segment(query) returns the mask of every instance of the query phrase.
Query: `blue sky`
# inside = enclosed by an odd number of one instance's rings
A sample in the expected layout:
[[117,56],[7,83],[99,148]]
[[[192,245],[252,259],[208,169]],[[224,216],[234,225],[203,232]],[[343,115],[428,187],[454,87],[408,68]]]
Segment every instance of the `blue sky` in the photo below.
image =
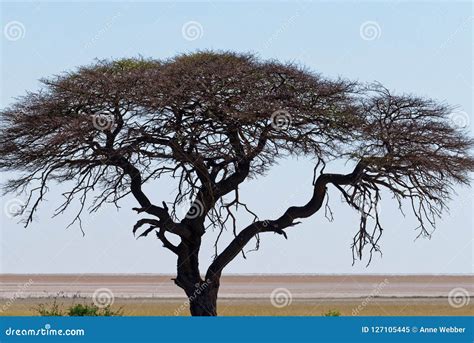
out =
[[[227,2],[177,3],[87,2],[79,3],[45,2],[2,3],[1,65],[2,69],[0,107],[5,107],[27,90],[38,90],[38,78],[57,74],[100,59],[139,56],[162,58],[199,49],[218,49],[257,53],[260,57],[300,63],[328,77],[340,76],[361,81],[379,81],[392,90],[415,93],[459,106],[460,117],[472,131],[473,14],[471,2],[447,2],[413,3],[397,2]],[[331,191],[335,222],[328,223],[321,212],[288,231],[288,242],[277,235],[262,235],[261,251],[247,255],[248,259],[237,258],[226,271],[233,273],[472,273],[473,263],[472,190],[462,187],[451,204],[451,212],[441,221],[431,240],[416,239],[415,222],[411,216],[402,217],[388,197],[382,202],[382,216],[386,229],[382,240],[383,258],[376,256],[369,268],[360,262],[353,266],[349,246],[357,225],[357,215],[340,201],[336,191]],[[13,197],[9,195],[2,197],[0,272],[7,272],[174,273],[175,258],[152,239],[134,240],[130,231],[138,216],[130,209],[135,205],[133,199],[126,200],[120,213],[110,207],[85,218],[86,237],[82,236],[77,226],[64,230],[73,215],[50,219],[61,190],[55,190],[40,210],[33,225],[26,229],[5,214],[5,207]],[[245,184],[241,193],[263,217],[275,218],[275,209],[282,211],[284,204],[303,204],[310,196],[313,165],[308,161],[302,159],[280,162],[266,178]],[[164,181],[152,189],[161,189],[155,201],[170,200],[171,184]],[[212,238],[203,246],[202,265],[207,265],[211,257]],[[345,172],[344,167],[337,165],[336,172]],[[296,178],[301,184],[291,184]]]

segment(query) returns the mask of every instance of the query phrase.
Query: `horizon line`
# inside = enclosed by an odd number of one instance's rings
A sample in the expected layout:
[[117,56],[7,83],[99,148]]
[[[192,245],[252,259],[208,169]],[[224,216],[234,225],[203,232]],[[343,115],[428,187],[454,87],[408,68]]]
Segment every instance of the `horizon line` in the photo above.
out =
[[[366,273],[314,273],[230,273],[224,274],[221,276],[294,276],[474,276],[474,273],[469,273]],[[97,276],[101,275],[106,276],[172,276],[176,274],[172,273],[99,273],[88,272],[84,273],[79,272],[73,273],[36,273],[32,272],[18,273],[6,273],[0,272],[0,276],[15,275],[49,275],[53,276],[58,275],[62,275],[66,276],[71,275],[92,275]]]

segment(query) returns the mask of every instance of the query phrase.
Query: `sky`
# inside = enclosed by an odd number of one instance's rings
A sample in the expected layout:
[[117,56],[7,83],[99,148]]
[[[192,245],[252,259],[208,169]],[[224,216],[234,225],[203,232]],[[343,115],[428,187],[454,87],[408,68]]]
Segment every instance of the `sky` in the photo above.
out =
[[[157,58],[167,58],[179,53],[208,49],[257,53],[261,58],[296,62],[328,77],[343,77],[364,82],[379,81],[392,90],[430,97],[459,107],[452,117],[472,133],[473,15],[471,2],[298,2],[99,2],[1,2],[1,83],[0,108],[5,108],[26,91],[38,90],[40,78],[55,75],[101,59],[143,56]],[[277,234],[262,234],[260,250],[235,259],[226,269],[226,273],[250,273],[373,274],[379,273],[422,274],[473,273],[473,203],[471,188],[458,188],[450,207],[430,239],[417,239],[416,222],[409,212],[404,218],[388,196],[382,200],[381,215],[385,230],[381,242],[383,256],[375,255],[369,267],[364,260],[353,265],[350,245],[358,224],[357,214],[341,201],[336,189],[330,189],[330,199],[335,221],[328,222],[321,211],[288,230],[288,240]],[[50,215],[59,204],[64,185],[55,186],[27,229],[10,215],[13,207],[25,198],[7,195],[1,197],[0,273],[175,273],[176,258],[153,238],[135,239],[130,231],[139,217],[130,209],[137,204],[130,198],[124,200],[119,211],[110,206],[84,218],[85,237],[76,224],[66,229],[74,211],[53,219]],[[277,218],[287,206],[304,204],[311,197],[313,164],[304,158],[281,161],[265,177],[245,183],[239,193],[262,218]],[[175,185],[167,179],[146,187],[156,202],[169,201]],[[201,250],[202,271],[212,260],[215,232],[208,232]],[[345,173],[351,168],[337,163],[331,171]],[[231,239],[231,232],[227,232],[220,249]],[[2,174],[0,183],[15,174]],[[241,228],[249,223],[241,217]]]

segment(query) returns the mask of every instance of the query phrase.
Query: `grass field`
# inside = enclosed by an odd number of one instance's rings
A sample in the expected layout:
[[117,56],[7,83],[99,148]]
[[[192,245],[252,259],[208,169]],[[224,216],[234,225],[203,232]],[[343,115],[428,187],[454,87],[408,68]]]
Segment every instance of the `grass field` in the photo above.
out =
[[[474,315],[474,304],[469,304],[457,309],[451,306],[446,298],[372,298],[364,306],[363,299],[295,299],[287,306],[279,308],[275,307],[268,301],[261,299],[221,299],[218,304],[218,314],[224,316],[320,316],[331,310],[337,310],[344,316],[358,315],[365,316],[375,315],[388,316],[418,316],[422,315],[437,316],[465,316]],[[112,307],[114,309],[122,308],[124,316],[188,316],[188,309],[184,301],[180,299],[163,299],[135,298],[133,299],[116,299]],[[29,298],[27,299],[17,299],[0,311],[0,315],[17,316],[38,315],[35,309],[40,303],[47,304],[53,301],[46,298]],[[91,300],[64,298],[57,301],[64,307],[68,307],[74,303],[87,303]]]
[[[365,316],[415,316],[424,315],[457,316],[474,315],[474,303],[470,298],[474,293],[474,276],[470,275],[281,275],[231,275],[223,277],[219,293],[218,314],[225,316],[320,316],[332,310],[346,316],[358,315]],[[35,309],[40,304],[52,304],[55,299],[66,309],[75,303],[91,303],[95,292],[102,290],[114,299],[113,310],[122,308],[125,316],[184,316],[190,314],[183,292],[173,283],[171,275],[112,275],[90,274],[50,275],[34,274],[28,275],[0,274],[0,315],[39,315]],[[283,307],[273,306],[271,300],[275,291],[283,296]],[[451,298],[451,307],[448,296],[454,291],[460,295],[459,299]]]

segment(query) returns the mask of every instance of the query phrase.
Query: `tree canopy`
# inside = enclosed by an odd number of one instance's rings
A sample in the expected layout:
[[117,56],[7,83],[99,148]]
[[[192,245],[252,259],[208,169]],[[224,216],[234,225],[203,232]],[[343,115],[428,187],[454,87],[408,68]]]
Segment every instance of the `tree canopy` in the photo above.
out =
[[[28,93],[1,112],[0,170],[17,172],[4,186],[5,192],[26,192],[28,200],[25,209],[25,224],[30,223],[37,208],[54,182],[72,181],[73,185],[56,212],[61,213],[77,198],[81,205],[76,221],[90,200],[89,211],[95,211],[106,203],[114,203],[131,193],[140,205],[134,210],[152,217],[139,219],[132,231],[144,237],[154,231],[166,248],[178,255],[178,275],[176,281],[189,295],[188,286],[200,281],[197,252],[207,228],[213,226],[222,231],[230,225],[236,238],[223,250],[218,253],[208,269],[206,279],[216,283],[223,269],[251,239],[264,232],[273,232],[286,236],[285,230],[317,212],[323,205],[328,186],[333,186],[346,203],[361,213],[353,244],[354,258],[361,258],[364,247],[369,246],[370,253],[378,250],[382,229],[377,207],[382,191],[389,191],[401,206],[405,199],[419,222],[420,235],[429,235],[430,229],[447,205],[455,184],[469,184],[469,173],[474,170],[474,159],[471,154],[474,141],[463,128],[456,127],[450,118],[453,108],[443,103],[409,94],[395,94],[378,83],[364,84],[343,79],[331,80],[296,64],[262,60],[251,54],[205,51],[160,60],[139,58],[102,61],[41,81],[44,86],[40,91]],[[292,206],[274,218],[261,218],[239,198],[239,187],[246,179],[262,177],[274,163],[289,156],[304,156],[315,160],[314,180],[307,180],[310,199],[306,204]],[[162,199],[162,203],[152,203],[142,186],[165,175],[179,180],[175,199]],[[353,164],[354,168],[350,174],[325,173],[325,164],[339,158]],[[241,230],[236,222],[235,209],[238,205],[247,210],[255,219]],[[189,212],[180,217],[176,207],[189,202]],[[167,239],[168,234],[178,235],[180,242],[177,246]],[[305,180],[291,180],[285,182],[300,183]]]

